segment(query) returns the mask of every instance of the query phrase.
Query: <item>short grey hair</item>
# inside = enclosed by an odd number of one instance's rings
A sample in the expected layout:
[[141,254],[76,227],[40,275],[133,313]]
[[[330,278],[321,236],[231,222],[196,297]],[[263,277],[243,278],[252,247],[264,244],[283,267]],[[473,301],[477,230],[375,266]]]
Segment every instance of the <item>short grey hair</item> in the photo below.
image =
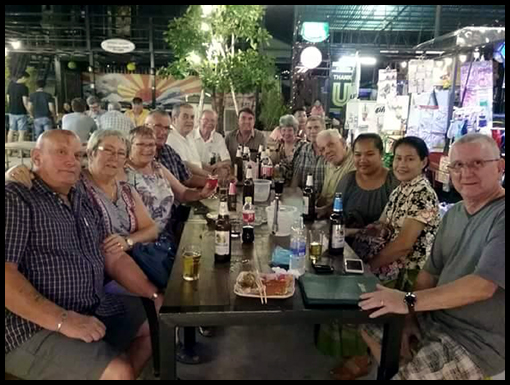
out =
[[93,133],[89,140],[87,144],[87,153],[91,154],[92,153],[96,152],[98,148],[105,139],[109,137],[114,137],[118,138],[122,140],[126,147],[126,152],[128,152],[130,147],[129,142],[124,133],[120,131],[107,129],[109,130],[98,130]]
[[279,126],[282,127],[293,127],[295,132],[296,130],[297,132],[299,125],[299,124],[297,120],[294,116],[289,114],[290,115],[285,115],[280,118],[279,122]]
[[173,106],[172,113],[172,118],[174,119],[178,118],[180,114],[180,110],[183,108],[194,109],[192,105],[188,103],[183,103],[185,104],[176,104]]
[[159,116],[169,118],[170,118],[170,114],[164,110],[162,109],[156,109],[152,111],[148,114],[148,115],[146,119],[150,118],[148,117]]
[[473,134],[468,134],[455,141],[450,151],[450,155],[455,147],[460,145],[474,143],[479,143],[485,145],[491,152],[493,157],[497,158],[501,157],[501,152],[499,147],[496,141],[491,137],[484,134],[476,133],[471,133]]
[[101,104],[101,103],[100,99],[96,96],[92,96],[94,95],[90,96],[86,99],[87,105],[90,105],[88,106],[95,104]]
[[121,104],[117,102],[110,102],[108,105],[108,111],[112,111],[113,110],[117,111],[121,111]]
[[341,135],[339,131],[335,129],[329,129],[320,132],[317,137],[317,142],[320,138],[322,140],[331,139],[338,139],[345,145],[346,143],[344,139]]
[[203,110],[200,118],[202,119],[203,117],[206,113],[210,113],[214,115],[217,119],[218,117],[218,113],[217,115],[216,111],[207,109],[205,110]]

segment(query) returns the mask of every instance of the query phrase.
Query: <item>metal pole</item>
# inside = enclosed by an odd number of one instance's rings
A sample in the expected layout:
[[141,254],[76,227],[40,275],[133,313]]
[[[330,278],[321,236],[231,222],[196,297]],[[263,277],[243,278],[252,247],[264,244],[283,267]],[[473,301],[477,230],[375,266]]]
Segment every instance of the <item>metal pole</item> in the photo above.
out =
[[436,10],[435,25],[435,29],[434,38],[438,38],[440,36],[441,32],[441,19],[442,9],[442,5],[436,5]]
[[153,19],[152,16],[149,20],[149,47],[150,55],[151,79],[152,101],[152,109],[156,109],[156,74],[155,63],[154,48],[153,25]]
[[[452,68],[453,68],[453,72],[451,77],[452,81],[448,99],[448,104],[447,127],[447,132],[452,119],[455,101],[455,93],[457,80],[457,76],[459,67],[459,59],[457,53],[454,53]],[[445,146],[444,153],[448,154],[449,150],[450,142],[446,133],[445,138]]]
[[55,55],[54,61],[55,75],[56,87],[57,101],[58,103],[57,110],[60,111],[63,105],[64,100],[66,99],[66,95],[64,95],[64,91],[62,77],[61,61],[59,56]]
[[91,83],[92,95],[96,95],[95,79],[94,56],[93,52],[91,48],[91,41],[90,20],[89,7],[87,4],[85,7],[85,20],[86,34],[86,38],[87,50],[89,58],[89,72],[91,75]]
[[293,29],[294,27],[293,34],[292,46],[291,61],[291,103],[293,108],[297,107],[294,102],[295,93],[294,90],[294,82],[296,81],[295,76],[295,62],[294,58],[297,54],[296,49],[297,35],[298,12],[298,8],[297,10],[298,5],[294,5],[294,18]]

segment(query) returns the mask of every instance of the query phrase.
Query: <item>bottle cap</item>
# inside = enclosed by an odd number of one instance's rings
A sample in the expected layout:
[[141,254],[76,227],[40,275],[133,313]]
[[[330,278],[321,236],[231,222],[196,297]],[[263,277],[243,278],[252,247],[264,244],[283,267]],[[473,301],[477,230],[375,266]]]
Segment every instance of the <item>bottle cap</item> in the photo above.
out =
[[233,182],[231,182],[229,188],[229,195],[236,195],[236,184]]

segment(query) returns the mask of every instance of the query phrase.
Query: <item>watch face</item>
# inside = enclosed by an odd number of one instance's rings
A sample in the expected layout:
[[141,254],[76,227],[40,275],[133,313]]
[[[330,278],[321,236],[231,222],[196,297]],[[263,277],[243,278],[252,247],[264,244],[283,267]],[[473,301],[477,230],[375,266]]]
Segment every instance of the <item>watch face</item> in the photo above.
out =
[[405,302],[410,306],[414,307],[414,306],[416,302],[416,296],[414,294],[410,293],[407,293],[405,297]]

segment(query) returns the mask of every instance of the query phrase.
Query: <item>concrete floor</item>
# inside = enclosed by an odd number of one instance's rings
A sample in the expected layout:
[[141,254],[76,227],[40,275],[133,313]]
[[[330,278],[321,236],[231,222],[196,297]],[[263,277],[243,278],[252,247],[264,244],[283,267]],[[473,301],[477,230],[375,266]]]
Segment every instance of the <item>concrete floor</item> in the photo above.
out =
[[[197,333],[197,342],[206,362],[196,366],[178,364],[178,377],[183,380],[331,380],[329,371],[338,364],[338,360],[321,354],[313,344],[313,325],[288,325],[290,326],[230,327],[218,331],[218,335],[212,338],[205,338]],[[147,380],[155,379],[152,374],[152,362],[145,369],[140,379]],[[375,371],[365,379],[375,378]]]

